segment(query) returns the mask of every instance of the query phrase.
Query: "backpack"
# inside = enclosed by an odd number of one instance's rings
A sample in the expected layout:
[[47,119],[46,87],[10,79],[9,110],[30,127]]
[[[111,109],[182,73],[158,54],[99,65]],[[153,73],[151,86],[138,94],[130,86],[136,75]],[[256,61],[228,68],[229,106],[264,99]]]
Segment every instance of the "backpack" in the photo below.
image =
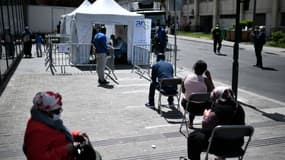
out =
[[23,41],[26,42],[30,41],[30,35],[29,34],[25,34],[23,38]]

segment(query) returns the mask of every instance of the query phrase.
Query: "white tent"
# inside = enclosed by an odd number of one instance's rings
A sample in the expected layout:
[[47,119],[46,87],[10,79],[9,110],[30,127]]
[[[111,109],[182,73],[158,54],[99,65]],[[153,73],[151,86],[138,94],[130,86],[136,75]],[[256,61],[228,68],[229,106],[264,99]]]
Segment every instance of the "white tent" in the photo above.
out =
[[135,23],[136,20],[143,20],[144,16],[140,14],[134,13],[136,12],[131,12],[123,8],[113,0],[98,0],[95,2],[90,6],[86,9],[75,13],[74,20],[74,22],[76,26],[75,30],[72,31],[72,37],[75,36],[77,37],[77,43],[90,43],[92,38],[92,25],[95,24],[118,25],[127,25],[128,27],[128,34],[127,32],[128,38],[128,61],[130,61],[132,55],[131,55],[133,47],[133,39]]
[[71,23],[72,19],[75,14],[76,13],[82,11],[83,11],[90,6],[91,6],[91,4],[88,0],[84,0],[79,7],[75,9],[71,12],[67,14],[61,16],[61,33],[64,34],[71,35]]

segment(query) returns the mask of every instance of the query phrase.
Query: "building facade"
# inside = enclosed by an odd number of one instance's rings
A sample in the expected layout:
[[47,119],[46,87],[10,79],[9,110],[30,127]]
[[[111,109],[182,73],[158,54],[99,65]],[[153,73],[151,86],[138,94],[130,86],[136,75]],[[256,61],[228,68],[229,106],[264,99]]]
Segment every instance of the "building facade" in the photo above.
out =
[[[232,28],[235,22],[236,14],[236,0],[153,0],[154,4],[154,7],[161,6],[157,8],[165,9],[167,13],[168,23],[174,23],[174,17],[177,16],[178,29],[183,30],[190,30],[195,31],[210,32],[211,28],[216,24],[220,24],[223,28],[228,29]],[[285,0],[241,0],[240,20],[249,20],[254,21],[254,25],[261,25],[266,26],[267,30],[272,30],[277,28],[281,29],[285,28]],[[145,0],[118,0],[119,3],[127,8],[127,6],[134,2],[142,2]]]

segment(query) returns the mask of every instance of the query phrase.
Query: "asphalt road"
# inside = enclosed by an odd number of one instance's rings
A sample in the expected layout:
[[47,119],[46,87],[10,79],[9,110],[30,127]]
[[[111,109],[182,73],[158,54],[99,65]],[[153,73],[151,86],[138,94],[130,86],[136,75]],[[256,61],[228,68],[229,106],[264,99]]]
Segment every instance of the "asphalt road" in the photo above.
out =
[[[244,47],[241,46],[239,53],[239,74],[238,87],[243,90],[274,100],[279,101],[283,103],[285,102],[285,56],[281,54],[272,53],[264,51],[263,54],[263,59],[264,69],[257,68],[253,66],[256,62],[254,51],[252,46],[248,46]],[[177,49],[178,47],[177,56],[178,60],[176,65],[180,68],[183,68],[187,70],[191,70],[194,63],[199,59],[205,60],[208,64],[208,68],[212,74],[214,81],[222,82],[227,85],[231,86],[232,80],[233,47],[223,45],[221,52],[223,55],[218,56],[213,53],[213,47],[211,43],[200,42],[196,41],[191,41],[183,39],[177,39]],[[174,44],[173,43],[173,39],[170,37],[170,43]]]

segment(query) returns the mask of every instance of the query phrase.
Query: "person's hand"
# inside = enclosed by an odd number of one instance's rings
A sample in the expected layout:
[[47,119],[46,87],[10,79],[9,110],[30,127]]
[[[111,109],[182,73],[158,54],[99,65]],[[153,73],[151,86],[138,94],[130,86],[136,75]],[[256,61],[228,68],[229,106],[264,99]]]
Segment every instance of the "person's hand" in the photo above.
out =
[[76,133],[76,131],[74,132],[73,133],[74,142],[82,142],[86,140],[87,138],[88,140],[88,135],[86,133],[82,133],[77,131]]
[[205,109],[203,113],[203,119],[206,119],[209,115],[211,111],[211,109]]
[[206,70],[205,72],[205,76],[209,78],[210,77],[211,77],[210,71]]

